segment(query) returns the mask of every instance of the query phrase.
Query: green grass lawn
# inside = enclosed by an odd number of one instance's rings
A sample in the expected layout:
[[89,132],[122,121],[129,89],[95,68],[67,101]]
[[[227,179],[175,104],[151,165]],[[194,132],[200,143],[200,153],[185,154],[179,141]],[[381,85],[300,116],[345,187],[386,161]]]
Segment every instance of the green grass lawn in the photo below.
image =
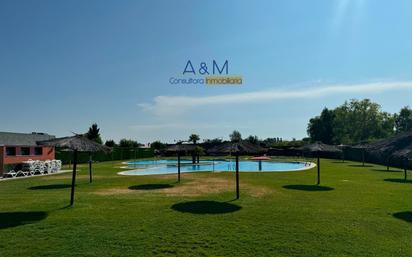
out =
[[80,165],[74,208],[68,207],[70,192],[70,173],[0,182],[0,256],[233,256],[363,256],[412,256],[412,183],[402,183],[403,173],[395,170],[388,172],[381,166],[360,167],[358,163],[322,160],[322,189],[312,186],[316,181],[316,169],[299,172],[271,173],[240,173],[241,199],[235,200],[234,173],[182,173],[182,183],[176,184],[176,175],[146,176],[118,176],[120,162],[108,162],[95,164],[94,183],[88,184],[87,165]]

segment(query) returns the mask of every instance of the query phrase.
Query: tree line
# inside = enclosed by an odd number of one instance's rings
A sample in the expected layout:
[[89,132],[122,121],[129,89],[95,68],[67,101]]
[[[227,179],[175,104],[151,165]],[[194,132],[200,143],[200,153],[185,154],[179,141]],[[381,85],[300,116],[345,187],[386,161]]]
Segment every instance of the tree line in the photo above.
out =
[[[144,145],[136,141],[131,139],[124,139],[126,138],[122,139],[117,143],[113,140],[106,140],[104,144],[109,147],[121,147],[134,148]],[[96,123],[95,123],[91,125],[88,130],[84,135],[85,136],[89,139],[96,142],[96,143],[103,144],[100,133],[100,129]]]
[[[229,140],[233,142],[238,142],[244,140],[249,142],[255,144],[263,145],[268,147],[272,147],[288,145],[295,146],[302,145],[303,141],[294,139],[291,141],[284,140],[280,137],[268,138],[262,140],[255,135],[250,135],[246,138],[242,138],[241,132],[234,130],[229,136]],[[135,140],[123,138],[118,143],[113,140],[106,140],[104,144],[109,147],[115,147],[136,148],[144,145]],[[96,123],[94,123],[89,127],[88,131],[84,134],[87,138],[100,144],[103,144],[100,133],[100,129]],[[150,143],[150,148],[157,150],[162,150],[168,145],[158,140]],[[200,140],[200,136],[197,134],[191,134],[186,141],[181,142],[188,142],[192,143],[196,145]],[[223,142],[223,138],[216,138],[212,139],[204,139],[203,142],[206,143],[210,143],[214,144]]]
[[[229,135],[229,140],[233,142],[247,141],[253,144],[258,144],[267,147],[300,146],[310,141],[314,142],[319,141],[328,144],[355,144],[369,142],[380,139],[387,138],[395,134],[399,133],[412,131],[412,109],[408,106],[403,107],[399,112],[393,114],[383,111],[378,103],[373,102],[369,99],[358,100],[352,99],[333,109],[329,109],[325,107],[319,115],[310,119],[307,127],[307,131],[309,138],[287,140],[277,137],[262,139],[255,135],[250,135],[244,139],[239,131],[235,130]],[[113,140],[106,140],[105,145],[111,147],[116,147],[135,148],[144,145],[134,140],[124,138],[117,143]],[[102,140],[100,134],[100,129],[96,124],[92,124],[85,136],[98,143],[102,144]],[[150,147],[157,150],[162,150],[168,145],[158,140],[151,143]],[[196,145],[200,140],[199,134],[191,134],[185,142],[190,142]],[[216,138],[212,139],[203,139],[203,143],[219,143],[223,142],[223,138]]]
[[319,141],[328,144],[355,144],[374,141],[380,139],[387,138],[395,134],[399,133],[412,131],[412,109],[407,105],[397,113],[392,114],[381,110],[381,106],[377,103],[373,102],[369,99],[358,100],[353,99],[333,109],[329,109],[325,107],[320,114],[320,115],[310,119],[307,128],[307,132],[311,141]]

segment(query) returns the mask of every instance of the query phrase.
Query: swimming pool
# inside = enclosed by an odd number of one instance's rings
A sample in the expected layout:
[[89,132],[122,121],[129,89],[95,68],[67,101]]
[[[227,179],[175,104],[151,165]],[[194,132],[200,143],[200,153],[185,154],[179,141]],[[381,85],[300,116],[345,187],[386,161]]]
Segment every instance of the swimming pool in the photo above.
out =
[[[177,165],[177,160],[169,159],[168,160],[164,159],[159,159],[161,160],[143,160],[127,162],[126,164],[130,166],[144,166],[163,165]],[[181,162],[181,164],[191,164],[193,160],[183,159],[179,162]],[[203,160],[199,162],[202,163],[210,163],[213,161],[207,161]]]
[[[172,174],[177,173],[177,164],[176,160],[143,160],[145,161],[127,162],[128,166],[123,168],[134,169],[127,171],[119,172],[120,175],[149,175]],[[259,161],[239,161],[239,171],[244,172],[277,172],[296,171],[309,169],[314,167],[316,164],[305,162],[284,162],[262,161],[261,171],[259,168]],[[191,160],[183,160],[181,163],[181,173],[190,172],[206,172],[210,171],[233,172],[235,169],[235,162],[226,160],[214,161],[202,161],[198,164],[191,164]]]

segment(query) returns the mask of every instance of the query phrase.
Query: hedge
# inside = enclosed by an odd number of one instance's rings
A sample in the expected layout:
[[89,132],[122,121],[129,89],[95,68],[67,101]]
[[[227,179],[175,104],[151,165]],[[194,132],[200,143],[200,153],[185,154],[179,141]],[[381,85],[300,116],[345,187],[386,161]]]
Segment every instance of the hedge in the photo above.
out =
[[[131,148],[115,147],[112,152],[107,154],[100,152],[92,153],[92,160],[100,162],[106,161],[123,160],[128,160],[136,158],[149,158],[154,157],[153,149]],[[73,157],[73,153],[71,151],[67,151],[60,149],[56,149],[56,159],[61,160],[63,164],[67,164],[72,162]],[[87,163],[89,160],[89,153],[85,152],[78,152],[78,163]]]

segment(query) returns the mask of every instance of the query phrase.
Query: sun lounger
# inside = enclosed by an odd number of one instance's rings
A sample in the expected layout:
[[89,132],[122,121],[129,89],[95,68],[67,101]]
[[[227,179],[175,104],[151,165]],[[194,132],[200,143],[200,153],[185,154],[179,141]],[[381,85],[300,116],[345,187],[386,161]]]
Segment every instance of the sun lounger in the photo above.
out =
[[4,174],[3,177],[8,178],[6,177],[10,177],[14,178],[20,176],[24,176],[26,177],[30,175],[31,174],[27,171],[21,170],[14,171],[16,170],[10,170],[10,171]]
[[11,170],[8,172],[3,174],[4,179],[5,178],[10,177],[16,177],[17,174],[18,173],[13,170]]
[[30,160],[26,161],[21,164],[16,165],[16,167],[3,175],[3,177],[7,177],[28,176],[32,176],[38,174],[42,174],[40,175],[55,173],[61,170],[62,164],[63,163],[59,160],[53,160],[39,161]]
[[27,171],[22,170],[18,170],[16,173],[16,177],[20,175],[22,175],[26,177],[30,175],[31,174]]

